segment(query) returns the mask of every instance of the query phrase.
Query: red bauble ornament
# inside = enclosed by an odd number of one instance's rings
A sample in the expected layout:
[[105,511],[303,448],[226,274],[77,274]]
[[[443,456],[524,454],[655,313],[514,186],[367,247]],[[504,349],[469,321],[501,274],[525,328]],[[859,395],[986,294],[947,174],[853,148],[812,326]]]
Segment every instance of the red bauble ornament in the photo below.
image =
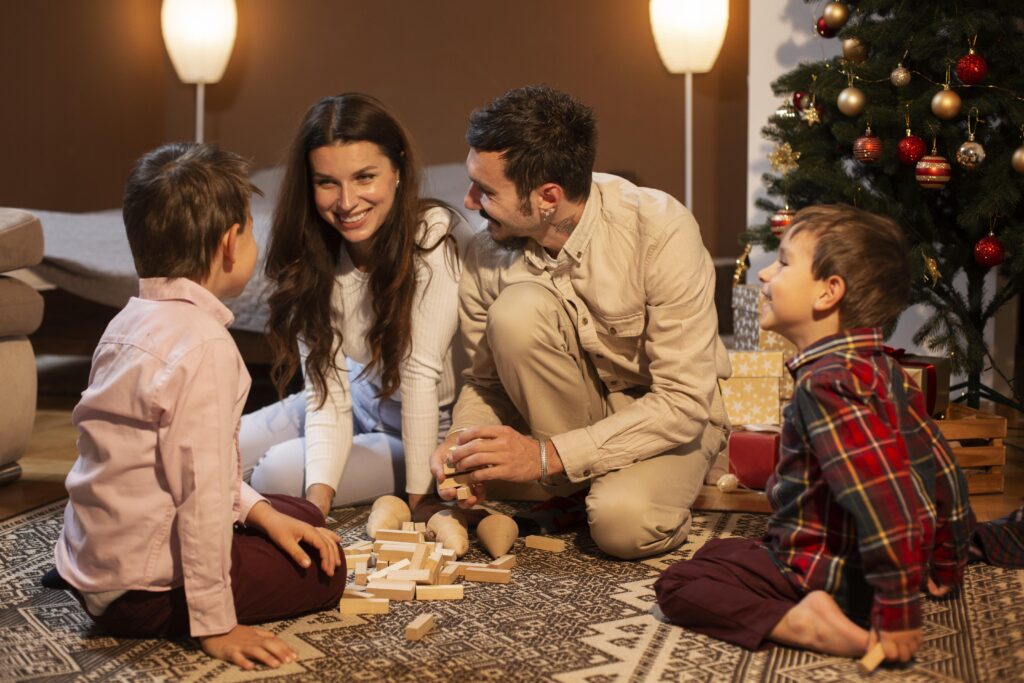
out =
[[951,177],[951,166],[945,158],[936,154],[933,148],[932,154],[922,157],[916,164],[915,173],[916,179],[920,186],[927,189],[942,189],[949,181]]
[[832,38],[838,33],[838,29],[829,27],[825,20],[824,15],[816,21],[816,29],[819,35],[825,38]]
[[985,59],[979,55],[975,53],[972,47],[968,53],[959,59],[956,65],[955,70],[957,77],[961,83],[968,85],[974,85],[980,83],[986,77],[988,68]]
[[792,100],[794,108],[798,111],[802,111],[805,105],[808,101],[808,94],[802,91],[798,91],[793,94]]
[[1000,265],[1004,261],[1005,255],[1005,248],[999,239],[991,233],[977,242],[974,248],[974,258],[979,265],[990,268]]
[[780,238],[786,230],[795,216],[795,212],[787,206],[775,212],[770,218],[770,228],[772,233],[776,238]]
[[880,138],[872,134],[870,127],[868,125],[864,135],[856,139],[853,145],[853,154],[857,161],[864,164],[871,164],[875,162],[880,158],[883,146]]
[[900,140],[897,146],[897,155],[901,164],[909,166],[913,166],[924,157],[927,151],[927,147],[925,141],[916,135],[912,135],[908,128],[906,137]]

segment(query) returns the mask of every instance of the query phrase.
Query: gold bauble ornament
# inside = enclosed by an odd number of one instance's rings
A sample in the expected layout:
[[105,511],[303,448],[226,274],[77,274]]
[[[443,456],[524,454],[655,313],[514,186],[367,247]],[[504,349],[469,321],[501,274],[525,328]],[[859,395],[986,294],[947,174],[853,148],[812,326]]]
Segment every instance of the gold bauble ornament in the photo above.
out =
[[857,37],[852,37],[842,40],[842,46],[843,54],[844,58],[851,62],[860,63],[866,61],[868,54],[867,48]]
[[931,108],[934,114],[940,119],[949,120],[954,118],[959,114],[962,102],[960,96],[947,85],[933,96],[931,103]]
[[909,84],[911,80],[911,72],[902,63],[898,63],[897,67],[890,73],[890,81],[895,87],[902,88]]
[[833,30],[840,29],[848,20],[849,16],[849,11],[845,4],[837,1],[829,2],[825,7],[822,16],[826,25]]
[[1019,174],[1024,174],[1024,145],[1020,145],[1013,153],[1011,162],[1014,170]]
[[863,112],[866,105],[866,98],[863,92],[854,86],[849,86],[841,91],[837,99],[837,106],[842,113],[848,116],[856,116]]

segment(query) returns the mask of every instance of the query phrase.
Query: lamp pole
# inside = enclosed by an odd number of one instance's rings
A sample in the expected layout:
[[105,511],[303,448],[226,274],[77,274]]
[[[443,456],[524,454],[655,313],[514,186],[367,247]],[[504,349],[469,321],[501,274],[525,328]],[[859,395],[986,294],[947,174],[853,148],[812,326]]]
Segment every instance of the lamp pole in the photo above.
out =
[[684,139],[685,156],[684,167],[685,189],[684,197],[686,206],[692,213],[693,207],[693,87],[693,73],[689,71],[685,73],[685,85],[684,126],[685,130]]
[[205,92],[204,83],[200,82],[196,84],[196,124],[195,128],[196,132],[196,143],[204,143],[204,108]]

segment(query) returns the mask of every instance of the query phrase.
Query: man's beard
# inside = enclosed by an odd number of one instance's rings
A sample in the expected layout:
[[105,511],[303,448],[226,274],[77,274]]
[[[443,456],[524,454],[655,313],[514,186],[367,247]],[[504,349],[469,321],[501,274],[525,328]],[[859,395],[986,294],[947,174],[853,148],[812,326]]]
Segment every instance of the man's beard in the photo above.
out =
[[[492,233],[488,228],[488,234],[491,240],[501,248],[509,252],[517,252],[523,250],[526,246],[528,238],[512,236],[501,239],[494,238]],[[479,213],[484,219],[488,221],[488,225],[498,223],[484,210],[480,208]]]

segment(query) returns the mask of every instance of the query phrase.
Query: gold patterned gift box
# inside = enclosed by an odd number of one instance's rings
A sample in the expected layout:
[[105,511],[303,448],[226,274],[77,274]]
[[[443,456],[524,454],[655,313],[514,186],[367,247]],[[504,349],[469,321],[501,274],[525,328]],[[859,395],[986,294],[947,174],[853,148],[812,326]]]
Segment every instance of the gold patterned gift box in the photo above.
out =
[[732,368],[732,377],[721,382],[723,398],[730,421],[733,425],[780,425],[780,382],[784,372],[782,351],[728,351]]

